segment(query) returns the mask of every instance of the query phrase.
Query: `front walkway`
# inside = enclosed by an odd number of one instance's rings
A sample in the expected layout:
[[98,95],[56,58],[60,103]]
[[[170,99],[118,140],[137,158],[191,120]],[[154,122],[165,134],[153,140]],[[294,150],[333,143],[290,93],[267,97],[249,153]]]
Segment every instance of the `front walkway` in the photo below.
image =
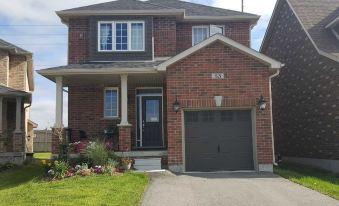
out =
[[143,206],[156,206],[160,205],[165,206],[211,206],[220,205],[243,206],[318,206],[338,206],[339,202],[331,198],[309,189],[291,182],[275,175],[271,174],[243,173],[204,173],[175,175],[168,172],[151,174],[152,180],[150,185],[144,197]]

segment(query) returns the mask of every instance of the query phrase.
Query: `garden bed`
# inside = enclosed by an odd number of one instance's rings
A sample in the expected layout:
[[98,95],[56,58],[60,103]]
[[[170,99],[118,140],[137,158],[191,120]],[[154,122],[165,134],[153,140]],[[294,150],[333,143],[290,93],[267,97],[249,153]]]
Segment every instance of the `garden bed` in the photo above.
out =
[[94,175],[83,177],[79,176],[53,181],[46,181],[44,177],[45,175],[43,166],[37,165],[28,165],[13,169],[0,173],[0,193],[1,205],[36,206],[54,205],[56,206],[61,205],[65,206],[70,205],[103,205],[108,206],[123,205],[130,206],[139,205],[146,187],[149,181],[148,176],[140,173],[127,172],[119,176],[101,175]]

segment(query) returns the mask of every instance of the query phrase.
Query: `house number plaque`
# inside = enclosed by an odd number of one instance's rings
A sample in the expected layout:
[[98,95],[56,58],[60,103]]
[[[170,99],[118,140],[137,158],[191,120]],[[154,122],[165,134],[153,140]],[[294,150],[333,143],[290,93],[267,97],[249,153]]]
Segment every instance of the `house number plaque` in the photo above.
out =
[[212,79],[224,79],[225,77],[224,73],[212,73]]

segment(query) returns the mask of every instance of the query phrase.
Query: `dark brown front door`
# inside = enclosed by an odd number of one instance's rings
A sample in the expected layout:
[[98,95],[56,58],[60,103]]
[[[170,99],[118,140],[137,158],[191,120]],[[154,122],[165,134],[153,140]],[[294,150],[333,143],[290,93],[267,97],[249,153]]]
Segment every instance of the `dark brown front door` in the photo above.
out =
[[163,147],[162,128],[162,100],[161,96],[143,96],[141,104],[142,104],[141,109],[142,109],[141,116],[141,123],[142,143],[142,147],[156,148]]

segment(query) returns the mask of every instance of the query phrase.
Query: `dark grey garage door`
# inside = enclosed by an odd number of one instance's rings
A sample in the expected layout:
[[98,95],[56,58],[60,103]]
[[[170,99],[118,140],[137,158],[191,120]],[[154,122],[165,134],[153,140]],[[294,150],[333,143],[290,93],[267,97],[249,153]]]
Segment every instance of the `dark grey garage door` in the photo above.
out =
[[188,171],[210,171],[233,170],[253,170],[253,157],[252,134],[251,111],[247,110],[241,110],[233,111],[225,110],[223,111],[195,111],[185,112],[185,147],[186,169]]

